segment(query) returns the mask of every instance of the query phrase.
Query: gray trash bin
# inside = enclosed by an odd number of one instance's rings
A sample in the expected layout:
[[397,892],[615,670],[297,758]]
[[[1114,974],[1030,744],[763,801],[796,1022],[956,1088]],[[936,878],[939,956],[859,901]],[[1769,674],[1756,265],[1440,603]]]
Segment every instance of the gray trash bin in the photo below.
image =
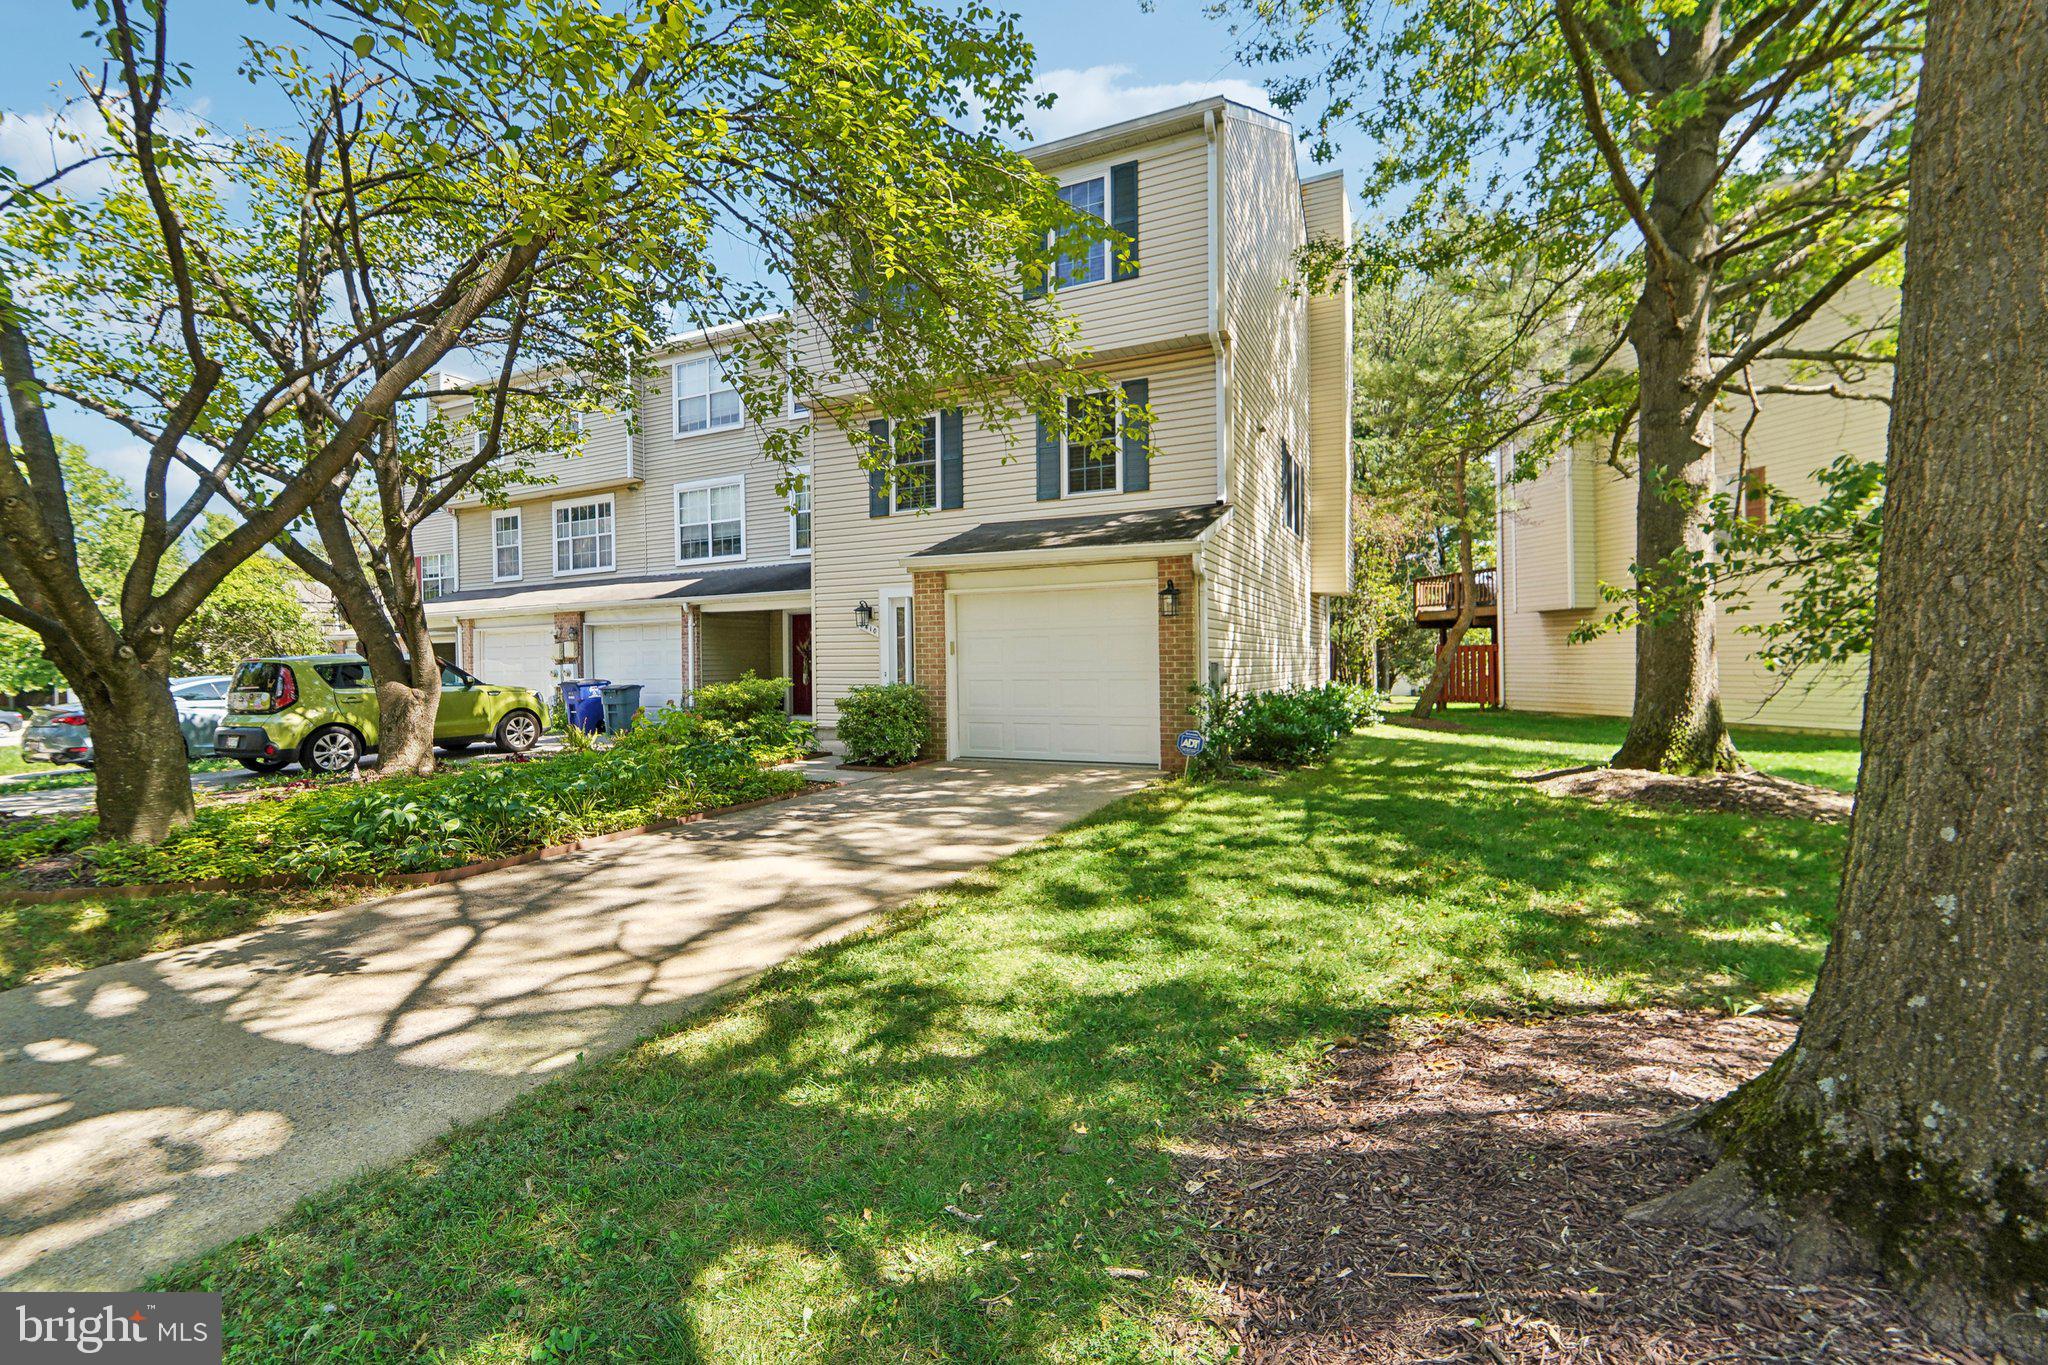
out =
[[620,733],[631,727],[640,703],[642,684],[623,683],[607,685],[600,689],[604,707],[605,730],[609,733]]

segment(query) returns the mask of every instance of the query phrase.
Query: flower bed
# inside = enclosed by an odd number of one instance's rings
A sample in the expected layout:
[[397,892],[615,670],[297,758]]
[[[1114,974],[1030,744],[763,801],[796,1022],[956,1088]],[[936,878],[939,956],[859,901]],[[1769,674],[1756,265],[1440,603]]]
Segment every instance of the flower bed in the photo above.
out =
[[800,775],[763,766],[786,758],[785,745],[761,745],[716,732],[717,726],[673,725],[631,732],[611,747],[520,762],[464,765],[432,776],[336,783],[201,807],[192,822],[157,845],[93,844],[94,817],[55,820],[0,836],[0,866],[20,884],[23,871],[44,867],[41,885],[52,885],[55,859],[73,883],[107,885],[241,879],[282,874],[313,884],[336,877],[431,872],[795,791],[805,784]]

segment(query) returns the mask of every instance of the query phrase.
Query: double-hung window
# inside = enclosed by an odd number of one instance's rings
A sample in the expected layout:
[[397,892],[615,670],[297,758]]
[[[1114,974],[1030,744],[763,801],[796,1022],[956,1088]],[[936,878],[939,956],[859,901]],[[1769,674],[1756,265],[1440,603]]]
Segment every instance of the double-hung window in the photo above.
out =
[[423,600],[432,601],[457,590],[455,555],[447,552],[420,555],[420,578]]
[[1065,491],[1068,496],[1098,492],[1114,492],[1120,489],[1116,410],[1107,395],[1089,395],[1068,399],[1064,468]]
[[744,480],[737,478],[679,485],[675,489],[677,533],[677,559],[679,563],[744,558]]
[[560,575],[607,571],[615,567],[614,508],[612,496],[608,494],[599,497],[553,504],[554,573]]
[[714,355],[676,362],[672,368],[674,428],[677,437],[702,432],[735,428],[742,424],[744,415],[740,397],[725,372],[722,362]]
[[521,540],[521,514],[517,509],[494,513],[492,517],[493,579],[500,582],[519,579],[523,572]]
[[791,550],[793,554],[810,554],[812,547],[812,517],[810,475],[808,468],[796,471],[796,477],[801,481],[791,497]]
[[892,485],[893,510],[897,512],[935,508],[939,505],[940,477],[938,417],[933,416],[917,421],[906,422],[898,425]]
[[[1063,226],[1055,230],[1053,244],[1057,257],[1052,278],[1056,287],[1101,281],[1108,277],[1109,245],[1098,235],[1091,241],[1082,240],[1080,226]],[[1076,214],[1107,221],[1107,183],[1105,177],[1097,177],[1060,186],[1057,192],[1060,199]]]

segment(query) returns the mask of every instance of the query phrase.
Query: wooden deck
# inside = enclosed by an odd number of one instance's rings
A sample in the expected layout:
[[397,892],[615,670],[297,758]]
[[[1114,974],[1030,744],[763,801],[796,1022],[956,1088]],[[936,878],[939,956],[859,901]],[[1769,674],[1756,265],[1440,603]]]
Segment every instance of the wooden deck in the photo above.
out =
[[[1463,575],[1453,573],[1420,578],[1413,582],[1413,617],[1415,624],[1433,627],[1447,627],[1455,622],[1463,603]],[[1498,618],[1497,570],[1491,566],[1475,570],[1474,624],[1492,626]]]

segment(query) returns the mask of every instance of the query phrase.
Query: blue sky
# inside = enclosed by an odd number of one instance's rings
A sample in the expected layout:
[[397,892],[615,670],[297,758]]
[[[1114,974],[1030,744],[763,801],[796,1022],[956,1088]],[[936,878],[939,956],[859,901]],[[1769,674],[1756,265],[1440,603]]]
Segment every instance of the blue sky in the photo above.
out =
[[[1038,81],[1059,99],[1036,117],[1035,130],[1041,139],[1063,136],[1219,93],[1257,107],[1269,107],[1256,74],[1234,63],[1224,26],[1205,17],[1197,0],[1159,0],[1150,12],[1133,0],[998,0],[999,6],[1018,12],[1037,53]],[[8,42],[0,56],[0,107],[10,116],[0,123],[0,160],[26,168],[40,156],[47,166],[46,140],[36,127],[58,97],[56,87],[72,64],[91,59],[92,49],[78,37],[86,21],[66,0],[9,0]],[[243,0],[171,0],[173,54],[194,67],[190,103],[205,117],[228,127],[269,122],[279,115],[272,97],[233,74],[241,52],[240,35],[281,36],[287,31],[280,16]],[[60,430],[85,444],[104,465],[132,479],[140,471],[141,446],[116,429],[84,414],[66,414]],[[1304,173],[1340,167],[1356,178],[1365,158],[1348,146],[1331,166],[1303,165]]]

